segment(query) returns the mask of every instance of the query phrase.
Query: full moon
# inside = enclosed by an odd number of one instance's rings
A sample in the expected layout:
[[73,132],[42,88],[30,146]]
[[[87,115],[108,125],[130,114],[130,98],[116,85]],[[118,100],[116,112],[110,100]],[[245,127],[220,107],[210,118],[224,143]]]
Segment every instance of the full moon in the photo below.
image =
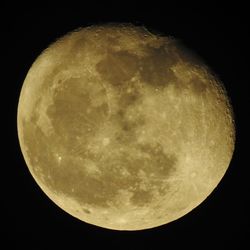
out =
[[206,64],[179,41],[174,38],[150,32],[145,27],[126,24],[95,25],[79,29],[67,34],[49,46],[34,62],[25,79],[19,99],[17,121],[18,133],[21,149],[26,163],[34,179],[50,199],[66,212],[83,221],[100,227],[118,230],[141,230],[166,224],[187,214],[202,202],[216,187],[226,172],[233,154],[235,139],[235,129],[232,109],[225,88],[219,79]]

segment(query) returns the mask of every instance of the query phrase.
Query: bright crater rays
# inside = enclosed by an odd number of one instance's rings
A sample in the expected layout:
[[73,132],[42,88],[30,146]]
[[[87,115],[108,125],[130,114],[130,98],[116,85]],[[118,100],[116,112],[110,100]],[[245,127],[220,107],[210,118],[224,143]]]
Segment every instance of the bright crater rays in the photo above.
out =
[[221,83],[203,62],[192,54],[179,41],[151,33],[144,28],[131,25],[113,25],[108,25],[87,27],[68,34],[54,43],[40,55],[29,70],[21,91],[18,108],[18,133],[22,152],[30,172],[43,191],[61,208],[81,220],[101,227],[119,230],[139,230],[154,227],[168,223],[181,217],[189,212],[204,200],[218,184],[228,168],[233,153],[235,136],[232,112],[226,93]]

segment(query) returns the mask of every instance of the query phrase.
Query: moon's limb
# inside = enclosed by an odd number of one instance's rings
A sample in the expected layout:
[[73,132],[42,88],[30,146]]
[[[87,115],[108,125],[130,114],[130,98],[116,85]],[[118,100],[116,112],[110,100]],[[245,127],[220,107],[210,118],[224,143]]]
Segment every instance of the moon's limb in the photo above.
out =
[[221,84],[204,64],[173,39],[154,35],[142,28],[130,26],[95,26],[77,31],[67,35],[49,47],[36,61],[31,68],[25,80],[20,97],[18,109],[18,131],[22,152],[33,177],[48,196],[63,209],[81,220],[103,227],[121,230],[138,230],[158,226],[179,218],[193,209],[209,195],[224,175],[232,156],[234,145],[234,128],[232,112],[227,96]]

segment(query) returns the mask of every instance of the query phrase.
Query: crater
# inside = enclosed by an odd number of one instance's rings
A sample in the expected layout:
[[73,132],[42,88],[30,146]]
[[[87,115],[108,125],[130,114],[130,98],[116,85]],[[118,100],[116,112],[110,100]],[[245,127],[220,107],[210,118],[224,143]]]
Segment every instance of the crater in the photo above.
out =
[[82,208],[82,209],[85,213],[90,214],[91,213],[90,210],[86,209],[87,208]]

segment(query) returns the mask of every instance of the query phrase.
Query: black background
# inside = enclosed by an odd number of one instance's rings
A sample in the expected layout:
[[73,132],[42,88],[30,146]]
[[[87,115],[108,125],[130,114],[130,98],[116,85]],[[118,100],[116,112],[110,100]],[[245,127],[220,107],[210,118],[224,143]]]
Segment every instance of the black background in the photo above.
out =
[[[200,249],[214,248],[226,249],[230,247],[242,249],[244,244],[248,244],[250,222],[248,205],[249,201],[249,163],[246,156],[247,151],[249,104],[249,44],[247,40],[247,34],[249,30],[246,6],[215,6],[203,4],[195,7],[188,7],[177,3],[175,7],[167,4],[159,4],[154,1],[150,3],[133,3],[116,1],[105,3],[91,1],[91,3],[73,4],[69,2],[65,4],[55,5],[36,2],[33,6],[13,3],[4,3],[1,9],[1,29],[3,45],[1,49],[4,80],[1,85],[7,90],[1,93],[2,109],[2,124],[7,125],[1,137],[6,139],[3,148],[5,149],[1,166],[3,170],[0,183],[3,184],[1,206],[4,210],[1,216],[1,236],[9,246],[5,249],[62,249],[134,249],[176,249],[193,247]],[[42,192],[29,173],[21,153],[17,136],[16,120],[18,99],[22,84],[31,65],[39,54],[51,43],[64,34],[76,28],[102,22],[131,22],[138,25],[144,25],[149,28],[178,38],[202,57],[216,73],[224,83],[230,97],[235,114],[237,137],[235,151],[229,169],[220,184],[204,202],[187,215],[178,220],[164,226],[147,230],[131,232],[121,232],[101,228],[84,223],[72,217],[59,208]]]

